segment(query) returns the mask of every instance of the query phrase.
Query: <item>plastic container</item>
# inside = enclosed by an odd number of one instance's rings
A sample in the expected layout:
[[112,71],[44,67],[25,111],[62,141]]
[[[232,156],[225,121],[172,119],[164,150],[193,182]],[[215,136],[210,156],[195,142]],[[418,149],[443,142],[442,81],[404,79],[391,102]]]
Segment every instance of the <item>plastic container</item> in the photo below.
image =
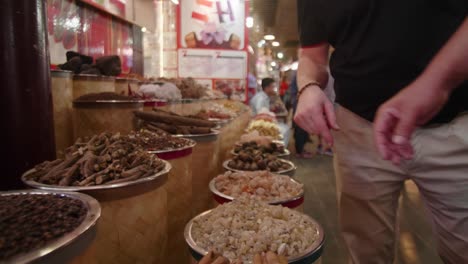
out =
[[106,100],[84,101],[79,101],[75,100],[73,103],[73,129],[74,141],[79,137],[91,136],[106,131],[115,133],[119,132],[124,134],[128,133],[136,127],[137,120],[134,116],[133,111],[138,110],[143,110],[143,101],[124,101]]
[[73,74],[71,71],[51,70],[51,85],[53,106],[54,128],[55,144],[57,157],[63,157],[63,150],[73,144],[73,133],[72,112],[73,90]]
[[83,74],[73,75],[73,100],[83,95],[91,93],[111,92],[115,92],[115,77],[107,76],[103,76]]

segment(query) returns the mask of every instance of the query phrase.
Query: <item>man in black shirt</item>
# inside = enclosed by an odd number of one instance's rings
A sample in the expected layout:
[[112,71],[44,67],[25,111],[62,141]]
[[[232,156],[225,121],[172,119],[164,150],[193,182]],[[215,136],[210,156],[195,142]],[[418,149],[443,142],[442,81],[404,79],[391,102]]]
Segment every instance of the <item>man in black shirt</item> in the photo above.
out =
[[[298,0],[299,27],[302,46],[298,72],[299,100],[295,121],[309,132],[321,135],[330,145],[335,141],[337,184],[341,190],[340,203],[341,229],[353,263],[392,263],[395,243],[396,215],[399,194],[406,179],[412,179],[417,185],[428,206],[437,235],[439,255],[447,263],[468,263],[468,127],[468,83],[463,81],[468,78],[468,0],[437,1],[433,0],[395,0],[391,1],[365,0],[338,1],[334,0]],[[326,68],[329,45],[336,49],[330,60],[330,68],[335,81],[336,100],[339,105],[335,111],[320,89],[327,84]],[[422,126],[413,133],[416,126]]]

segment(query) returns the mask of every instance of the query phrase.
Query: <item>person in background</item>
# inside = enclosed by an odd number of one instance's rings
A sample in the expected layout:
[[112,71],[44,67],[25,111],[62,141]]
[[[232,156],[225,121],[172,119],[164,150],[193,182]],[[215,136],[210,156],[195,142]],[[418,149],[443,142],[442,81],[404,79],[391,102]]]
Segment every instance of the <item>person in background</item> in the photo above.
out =
[[[295,143],[296,157],[301,158],[313,158],[313,153],[309,152],[304,149],[307,142],[309,138],[309,134],[303,129],[293,120],[294,136]],[[295,114],[297,106],[297,97],[298,89],[297,82],[296,73],[294,73],[290,85],[291,100],[291,104],[293,111],[293,115]]]
[[283,101],[284,103],[284,97],[286,93],[289,88],[288,79],[286,75],[287,74],[284,74],[281,81],[280,85],[279,94],[281,98]]
[[[298,0],[301,52],[298,71],[299,101],[294,120],[310,133],[321,135],[328,144],[333,144],[339,195],[340,227],[349,253],[350,263],[393,263],[398,229],[398,215],[399,197],[406,180],[410,179],[416,184],[431,217],[439,254],[444,263],[468,263],[468,117],[468,0],[440,1],[406,0],[382,1],[331,1]],[[335,109],[322,90],[327,83],[328,48],[335,47],[330,63],[338,105]]]
[[262,81],[261,85],[262,87],[262,91],[261,91],[254,95],[254,96],[250,101],[250,106],[252,110],[254,116],[258,114],[262,108],[266,108],[268,111],[270,108],[270,101],[269,96],[273,96],[276,95],[275,88],[275,81],[271,78],[264,78]]

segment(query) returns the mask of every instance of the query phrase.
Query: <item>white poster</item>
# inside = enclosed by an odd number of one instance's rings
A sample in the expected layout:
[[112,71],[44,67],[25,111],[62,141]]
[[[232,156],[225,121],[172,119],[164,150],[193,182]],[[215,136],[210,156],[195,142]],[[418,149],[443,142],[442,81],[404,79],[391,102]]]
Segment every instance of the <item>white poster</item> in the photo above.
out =
[[188,77],[208,79],[245,79],[247,70],[247,52],[243,51],[215,50],[197,49],[179,49],[178,54],[179,77]]
[[216,49],[222,49],[241,50],[245,48],[245,27],[244,23],[245,19],[245,0],[181,0],[180,9],[180,22],[181,26],[180,37],[180,47],[187,48]]

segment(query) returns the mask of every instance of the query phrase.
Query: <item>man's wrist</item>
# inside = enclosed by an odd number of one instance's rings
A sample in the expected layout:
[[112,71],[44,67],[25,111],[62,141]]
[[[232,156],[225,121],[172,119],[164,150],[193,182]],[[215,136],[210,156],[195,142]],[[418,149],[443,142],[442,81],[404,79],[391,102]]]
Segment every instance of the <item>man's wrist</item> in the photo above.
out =
[[303,92],[314,87],[318,87],[321,91],[322,89],[321,84],[316,81],[312,81],[308,83],[299,88],[297,96],[297,99],[299,99]]

